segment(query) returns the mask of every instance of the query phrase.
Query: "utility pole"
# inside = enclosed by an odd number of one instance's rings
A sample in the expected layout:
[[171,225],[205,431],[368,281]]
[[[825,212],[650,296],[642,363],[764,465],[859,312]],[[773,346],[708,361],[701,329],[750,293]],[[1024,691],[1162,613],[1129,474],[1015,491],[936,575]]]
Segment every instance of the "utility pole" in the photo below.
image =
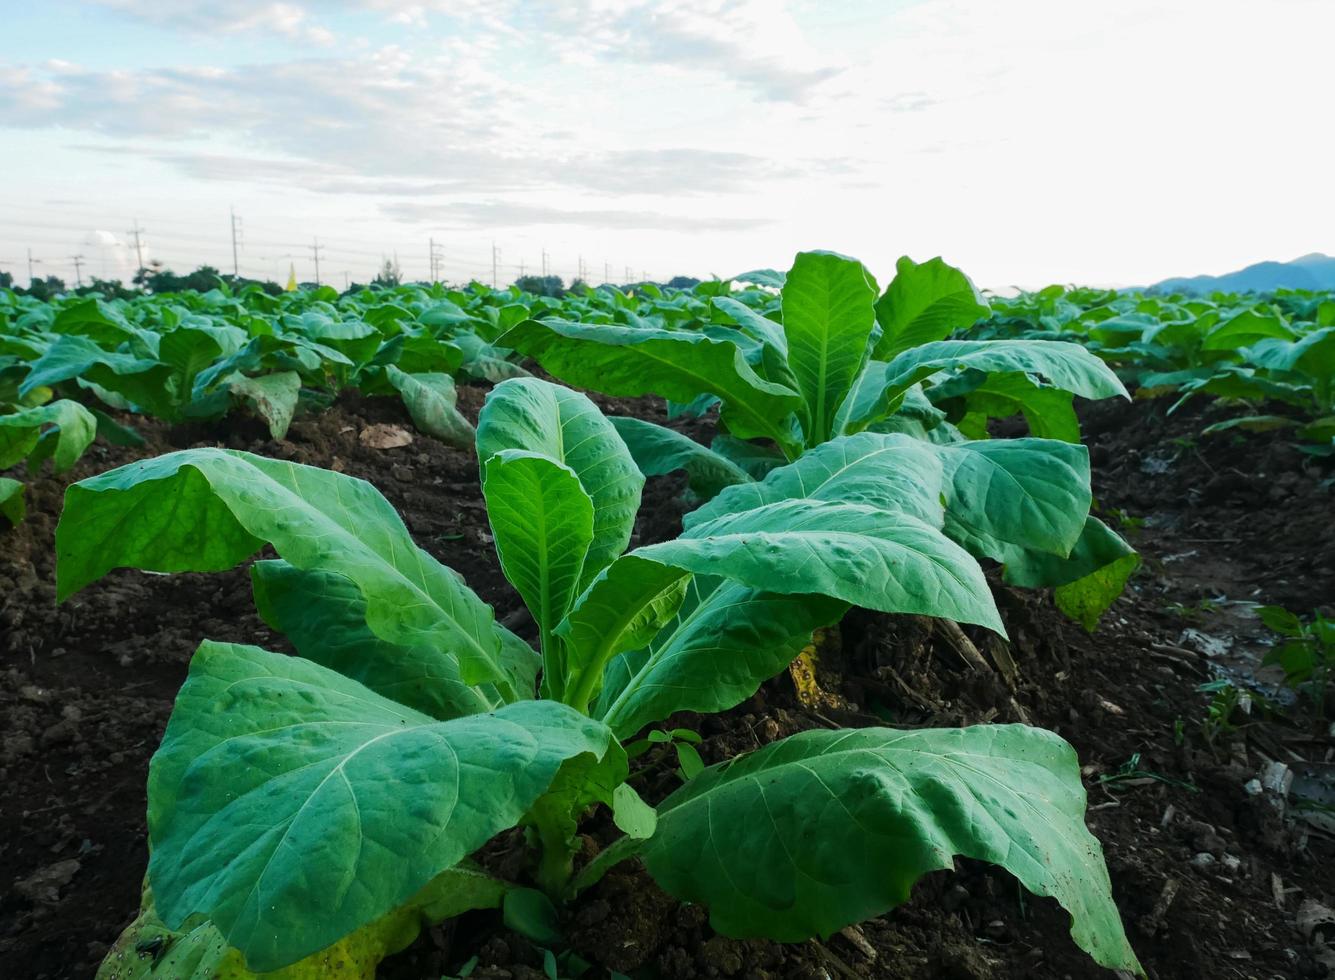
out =
[[320,271],[319,267],[320,257],[320,253],[323,247],[319,245],[318,238],[313,238],[313,245],[308,247],[312,251],[314,259],[315,275],[316,286],[320,285]]
[[[238,240],[241,224],[241,220],[235,213],[234,208],[230,210],[230,220],[234,273],[234,277],[239,277],[238,248]],[[317,257],[317,281],[318,279],[318,255]]]
[[522,259],[519,266],[519,270],[520,278],[522,279],[526,277],[526,264]]
[[430,278],[433,283],[439,282],[442,277],[443,267],[443,259],[442,246],[434,242],[434,239],[430,239]]
[[140,228],[136,219],[132,230],[127,233],[133,236],[137,257],[137,262],[136,273],[144,268],[142,253],[142,246],[141,235],[144,230]]
[[624,270],[625,276],[625,282],[629,283],[633,280],[634,276],[633,270],[630,266],[626,266]]
[[36,264],[41,264],[42,260],[33,258],[31,247],[27,251],[28,277],[30,283],[35,280],[33,266]]
[[579,281],[584,282],[586,277],[585,263],[581,254],[578,258],[578,275],[577,277]]
[[498,288],[498,266],[500,255],[500,250],[493,241],[492,248],[492,284],[494,289]]
[[81,286],[81,266],[85,259],[83,255],[79,254],[70,257],[75,269],[76,279],[76,288]]
[[346,270],[343,273],[345,284],[345,291],[350,288],[350,271]]
[[610,274],[610,263],[605,261],[604,266],[604,283],[610,283],[611,279]]
[[541,263],[542,267],[542,275],[545,279],[549,274],[549,255],[546,249],[542,248],[542,259]]

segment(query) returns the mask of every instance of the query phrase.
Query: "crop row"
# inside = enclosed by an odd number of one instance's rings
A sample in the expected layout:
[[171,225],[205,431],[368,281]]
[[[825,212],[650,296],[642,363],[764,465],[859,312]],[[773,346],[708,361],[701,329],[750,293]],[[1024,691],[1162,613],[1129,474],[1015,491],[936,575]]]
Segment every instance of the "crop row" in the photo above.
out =
[[[1118,919],[1100,849],[1083,824],[1085,799],[1074,751],[1056,735],[1019,724],[908,731],[879,728],[801,733],[726,763],[692,771],[666,800],[641,799],[629,766],[641,736],[680,711],[721,712],[743,702],[851,607],[940,617],[1005,633],[980,563],[998,563],[1010,585],[1053,588],[1058,606],[1091,629],[1137,565],[1135,552],[1091,513],[1090,472],[1073,401],[1127,395],[1118,372],[1146,391],[1168,384],[1139,345],[1176,352],[1161,329],[1146,341],[1148,308],[1120,310],[1126,296],[1081,306],[1066,292],[987,302],[957,268],[903,259],[884,290],[860,262],[830,252],[805,252],[787,273],[754,272],[746,289],[713,282],[689,291],[598,289],[560,302],[480,287],[265,295],[259,291],[44,303],[0,292],[0,463],[71,465],[96,434],[129,441],[134,411],[179,421],[216,418],[237,407],[259,414],[278,438],[302,405],[320,406],[346,387],[401,397],[419,428],[459,445],[474,445],[499,564],[538,625],[536,650],[503,626],[460,576],[420,549],[374,487],[342,474],[233,451],[195,448],[131,464],[71,486],[57,533],[58,595],[65,598],[116,568],[211,572],[244,563],[268,545],[279,557],[250,565],[257,609],[300,655],[205,641],[195,656],[149,776],[150,867],[143,911],[107,958],[104,976],[214,976],[220,971],[322,970],[338,959],[365,976],[428,921],[494,905],[537,935],[559,920],[559,909],[618,862],[637,857],[669,893],[706,906],[719,933],[792,941],[832,932],[904,902],[915,879],[964,855],[997,863],[1071,912],[1073,939],[1105,967],[1141,972]],[[1171,333],[1193,375],[1172,380],[1184,393],[1236,394],[1221,379],[1307,371],[1328,349],[1320,304],[1308,328],[1264,305]],[[583,393],[527,375],[521,357],[568,384],[616,395],[662,395],[674,416],[717,411],[718,435],[708,446],[642,419],[605,417]],[[684,468],[696,504],[678,537],[627,551],[645,477]],[[520,881],[495,879],[469,856],[511,827],[524,827],[533,859]],[[579,826],[602,804],[623,835],[586,864],[576,865]],[[493,383],[475,431],[453,406],[457,376]],[[1265,376],[1328,410],[1329,372],[1323,385]],[[988,439],[988,420],[1021,414],[1030,436]],[[1242,327],[1272,314],[1289,335],[1270,334],[1246,347]],[[1057,324],[1032,311],[1049,302],[1070,316]],[[1116,332],[1116,319],[1144,328],[1136,341]],[[1212,338],[1231,323],[1232,348]]]

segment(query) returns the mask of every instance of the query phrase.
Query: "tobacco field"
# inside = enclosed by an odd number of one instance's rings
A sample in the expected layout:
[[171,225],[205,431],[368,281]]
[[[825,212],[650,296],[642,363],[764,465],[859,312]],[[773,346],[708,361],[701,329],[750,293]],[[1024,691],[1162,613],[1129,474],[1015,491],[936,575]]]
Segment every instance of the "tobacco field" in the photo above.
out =
[[989,296],[941,258],[875,270],[837,252],[809,251],[790,266],[684,288],[599,286],[552,299],[486,285],[165,293],[118,299],[0,293],[0,976],[30,978],[653,978],[1326,977],[1335,967],[1335,295],[1299,291],[1211,296],[1061,287]]

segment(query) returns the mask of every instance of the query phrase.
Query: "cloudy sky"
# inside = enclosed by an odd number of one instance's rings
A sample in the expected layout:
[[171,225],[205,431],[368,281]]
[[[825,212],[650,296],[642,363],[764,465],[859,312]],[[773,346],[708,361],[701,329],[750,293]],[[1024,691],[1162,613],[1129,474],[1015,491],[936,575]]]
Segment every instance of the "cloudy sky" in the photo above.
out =
[[433,237],[445,278],[491,277],[494,243],[501,280],[547,267],[569,279],[583,267],[589,280],[720,274],[787,265],[796,250],[822,246],[858,256],[886,280],[898,255],[944,255],[989,287],[1069,282],[1128,284],[1335,249],[1335,126],[1330,125],[1332,0],[562,0],[231,0],[207,3],[184,0],[0,0],[0,268],[26,278],[29,248],[37,271],[73,278],[72,255],[84,255],[83,274],[124,276],[135,267],[134,223],[145,254],[178,268],[232,265],[230,208],[239,216],[241,272],[278,278],[314,276],[312,242],[319,240],[322,279],[366,278],[384,256],[397,256],[406,276],[426,278]]

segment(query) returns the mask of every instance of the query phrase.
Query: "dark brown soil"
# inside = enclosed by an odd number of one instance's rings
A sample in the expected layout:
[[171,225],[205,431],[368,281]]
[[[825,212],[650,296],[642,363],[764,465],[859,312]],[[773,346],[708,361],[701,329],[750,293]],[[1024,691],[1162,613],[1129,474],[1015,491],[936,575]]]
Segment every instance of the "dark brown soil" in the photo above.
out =
[[[1304,704],[1207,739],[1201,725],[1211,696],[1195,689],[1224,666],[1237,670],[1246,658],[1200,654],[1188,629],[1209,636],[1258,633],[1227,600],[1278,602],[1303,613],[1335,601],[1335,511],[1330,469],[1265,436],[1200,438],[1203,404],[1165,420],[1161,404],[1098,405],[1085,415],[1100,510],[1143,551],[1145,565],[1092,637],[1058,615],[1045,595],[995,588],[1011,637],[1012,674],[1002,648],[979,630],[969,635],[998,669],[973,671],[959,653],[960,640],[928,620],[855,612],[821,644],[816,679],[829,696],[818,708],[802,706],[786,673],[727,715],[678,719],[706,736],[700,752],[711,763],[801,729],[830,724],[938,725],[1023,720],[1055,729],[1075,745],[1085,769],[1092,831],[1104,844],[1117,898],[1133,942],[1151,975],[1160,978],[1321,977],[1327,974],[1294,921],[1304,899],[1335,905],[1331,839],[1278,821],[1245,787],[1266,760],[1328,759],[1333,741]],[[203,637],[285,647],[254,615],[245,570],[206,576],[117,572],[59,607],[54,604],[53,533],[65,484],[135,458],[188,445],[219,444],[344,470],[372,481],[398,509],[419,543],[455,569],[519,631],[528,629],[522,609],[495,564],[472,456],[419,435],[402,450],[368,450],[357,437],[371,423],[411,426],[396,401],[350,398],[296,424],[280,443],[243,419],[209,431],[140,425],[150,444],[139,451],[96,445],[71,474],[28,480],[29,519],[0,540],[0,977],[88,978],[108,945],[134,914],[146,856],[143,819],[145,771],[193,649]],[[616,870],[572,907],[565,928],[577,955],[619,972],[661,977],[1093,977],[1103,975],[1069,939],[1067,917],[1054,903],[1024,895],[1007,874],[972,861],[923,880],[909,904],[822,943],[737,942],[713,935],[702,910],[670,900],[633,864]],[[434,980],[476,955],[478,977],[540,978],[543,955],[486,912],[435,928],[381,970],[389,978]],[[651,480],[636,537],[647,542],[674,534],[680,518],[681,478]],[[654,403],[604,400],[609,411],[662,420]],[[670,766],[660,765],[642,784],[651,799],[672,789]],[[485,392],[463,387],[460,405],[474,415]],[[590,847],[607,837],[602,815],[592,823]]]

